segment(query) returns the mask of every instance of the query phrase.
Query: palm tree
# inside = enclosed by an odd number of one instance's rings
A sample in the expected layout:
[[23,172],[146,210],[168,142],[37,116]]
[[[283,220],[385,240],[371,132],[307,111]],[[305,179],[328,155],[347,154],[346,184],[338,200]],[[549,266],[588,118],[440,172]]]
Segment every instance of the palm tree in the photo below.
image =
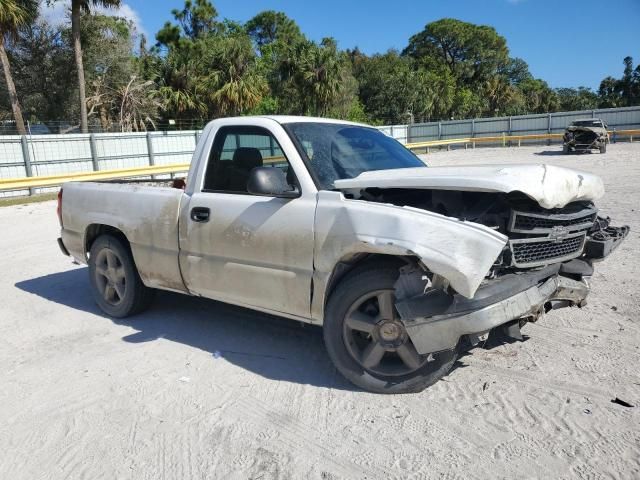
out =
[[306,96],[306,114],[310,114],[324,116],[340,92],[343,73],[343,67],[334,43],[329,39],[325,39],[320,46],[310,42],[304,46],[299,63],[301,87]]
[[485,89],[484,93],[486,98],[488,111],[489,115],[496,116],[500,113],[504,113],[505,110],[516,96],[516,91],[506,78],[499,75],[495,75],[487,80],[484,85]]
[[210,97],[217,113],[221,115],[237,115],[255,108],[261,101],[268,91],[268,86],[266,80],[258,71],[256,67],[256,56],[248,37],[232,36],[221,41],[214,47],[212,63],[216,65],[204,83],[211,92]]
[[80,101],[80,110],[81,114],[80,123],[82,133],[88,133],[88,118],[86,100],[85,82],[80,33],[80,17],[82,12],[89,12],[92,6],[100,6],[108,8],[118,8],[121,4],[121,0],[71,0],[71,12],[72,34],[74,52],[77,71]]
[[159,88],[158,92],[164,106],[164,110],[171,118],[179,120],[186,117],[191,118],[195,117],[202,118],[207,116],[207,106],[202,100],[206,94],[204,85],[199,80],[197,62],[187,59],[178,53],[171,52],[162,61],[159,68],[158,79]]
[[20,27],[27,24],[36,16],[38,5],[37,0],[2,0],[0,3],[0,62],[2,65],[18,133],[22,135],[26,134],[22,113],[15,86],[11,72],[9,60],[5,48],[5,42],[11,37],[15,38]]

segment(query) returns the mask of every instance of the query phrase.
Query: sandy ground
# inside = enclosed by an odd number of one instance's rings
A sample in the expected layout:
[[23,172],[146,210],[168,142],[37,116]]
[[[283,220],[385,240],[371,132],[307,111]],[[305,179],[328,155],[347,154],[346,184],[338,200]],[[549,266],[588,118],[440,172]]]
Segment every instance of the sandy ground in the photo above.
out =
[[[431,153],[426,159],[433,164],[545,162],[581,168],[603,176],[608,193],[599,206],[619,223],[630,223],[634,232],[608,261],[598,266],[588,307],[555,312],[525,328],[527,340],[489,350],[476,350],[461,359],[457,368],[445,379],[421,394],[398,396],[373,395],[356,390],[336,373],[324,352],[320,330],[213,302],[160,293],[152,310],[134,319],[116,322],[102,315],[90,299],[86,268],[71,264],[56,248],[57,224],[54,202],[0,209],[0,249],[4,252],[0,294],[0,479],[79,478],[95,479],[296,478],[336,479],[341,478],[640,478],[640,260],[637,255],[640,245],[640,145],[616,144],[604,155],[561,156],[557,146]],[[616,396],[636,406],[628,409],[610,402]]]

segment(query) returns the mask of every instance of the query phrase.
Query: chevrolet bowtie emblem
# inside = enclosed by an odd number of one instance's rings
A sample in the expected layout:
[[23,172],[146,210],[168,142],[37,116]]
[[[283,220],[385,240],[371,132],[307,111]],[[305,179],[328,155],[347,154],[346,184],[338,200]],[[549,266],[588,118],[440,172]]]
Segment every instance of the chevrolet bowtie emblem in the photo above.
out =
[[570,232],[568,228],[563,226],[553,226],[548,236],[549,240],[555,243],[559,243],[569,237]]

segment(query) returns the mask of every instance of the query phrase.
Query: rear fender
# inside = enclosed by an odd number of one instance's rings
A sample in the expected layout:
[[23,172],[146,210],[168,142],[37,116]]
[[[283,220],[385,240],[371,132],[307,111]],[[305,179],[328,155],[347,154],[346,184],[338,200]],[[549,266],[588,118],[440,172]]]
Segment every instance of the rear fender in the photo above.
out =
[[178,214],[182,190],[111,183],[66,183],[63,201],[63,241],[75,258],[82,256],[86,262],[89,235],[102,228],[107,234],[110,229],[121,232],[128,242],[142,281],[147,287],[186,292],[178,264]]

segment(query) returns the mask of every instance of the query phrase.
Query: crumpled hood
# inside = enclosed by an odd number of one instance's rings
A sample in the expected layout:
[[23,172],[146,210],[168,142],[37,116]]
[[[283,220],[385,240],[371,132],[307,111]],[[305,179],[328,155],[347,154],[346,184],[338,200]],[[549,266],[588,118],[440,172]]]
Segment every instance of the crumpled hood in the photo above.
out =
[[604,195],[604,186],[602,180],[596,175],[586,172],[557,166],[542,164],[526,164],[524,165],[488,165],[480,166],[460,165],[456,166],[394,169],[365,172],[354,178],[335,181],[335,188],[342,190],[358,190],[366,188],[404,188],[494,192],[521,192],[537,202],[543,208],[560,208],[574,201],[585,200],[595,201]]
[[566,128],[566,131],[571,132],[582,131],[589,132],[593,132],[599,135],[605,136],[607,135],[607,131],[605,128],[601,127],[576,126],[575,126],[570,126]]

